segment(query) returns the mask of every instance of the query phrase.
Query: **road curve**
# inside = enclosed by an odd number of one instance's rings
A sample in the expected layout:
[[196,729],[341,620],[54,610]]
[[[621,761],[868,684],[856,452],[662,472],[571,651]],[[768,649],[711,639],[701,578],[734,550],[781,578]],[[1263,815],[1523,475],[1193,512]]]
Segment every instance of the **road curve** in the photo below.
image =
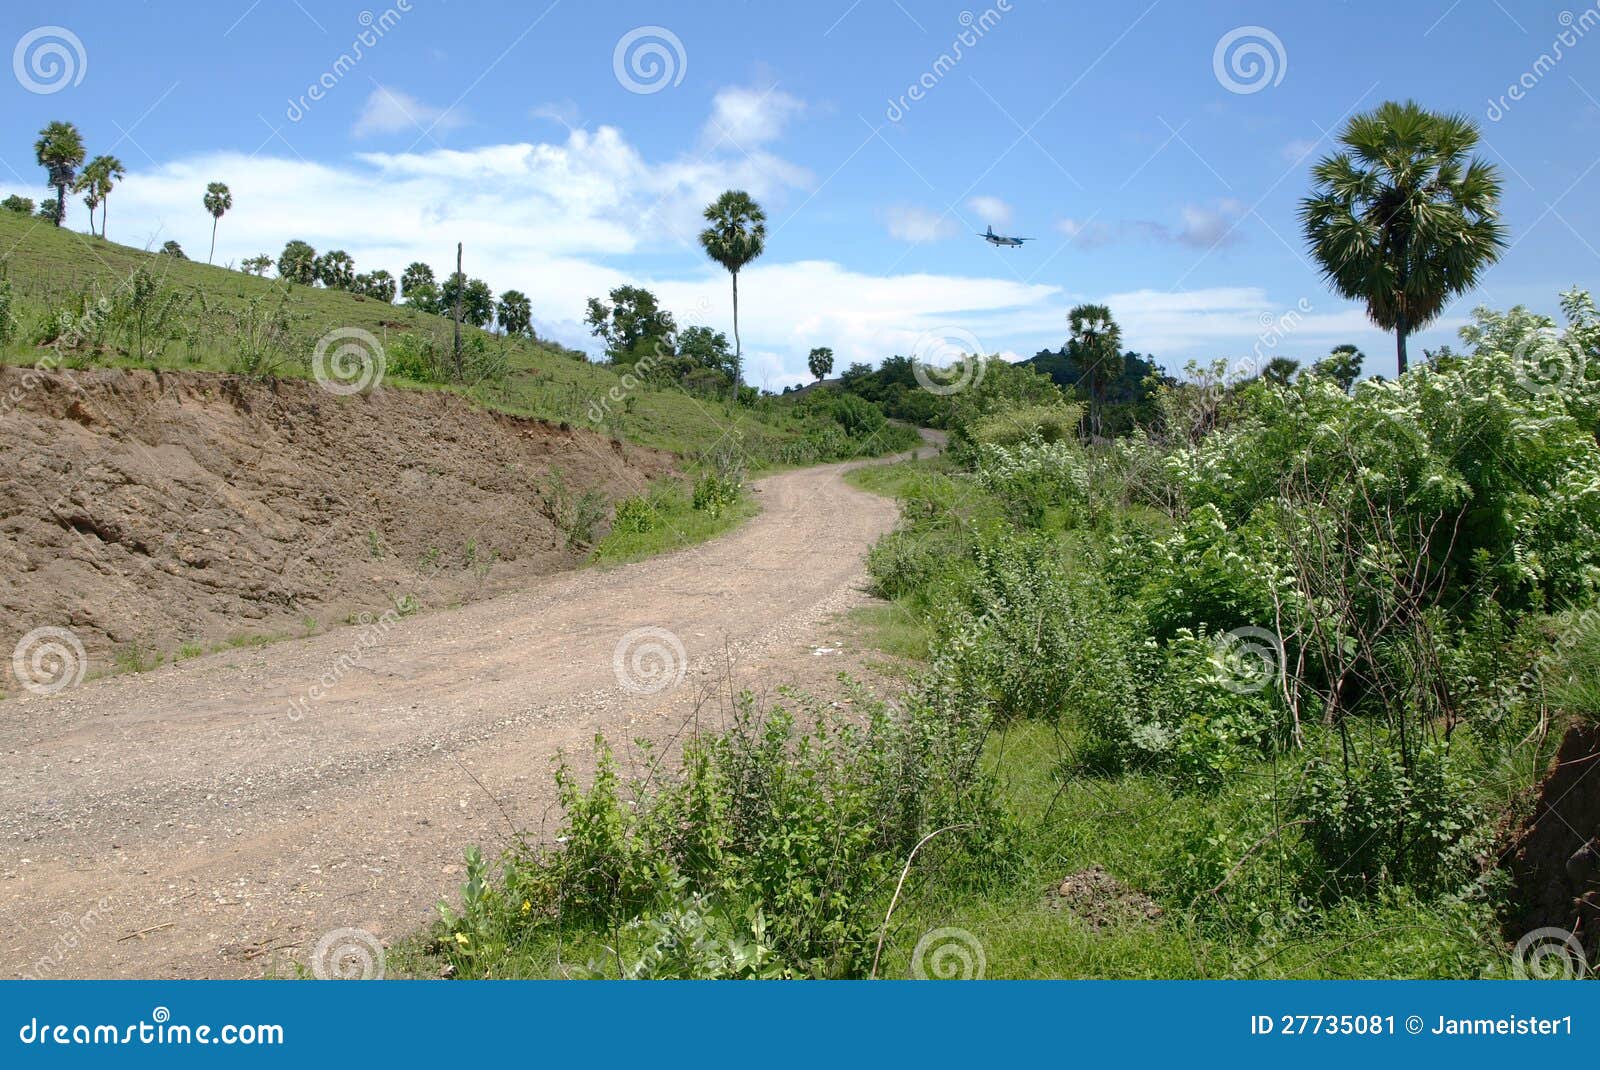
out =
[[[510,825],[537,833],[552,817],[551,759],[559,750],[586,755],[597,731],[617,740],[675,734],[710,689],[727,690],[729,653],[736,686],[757,686],[834,667],[812,653],[831,641],[829,620],[861,601],[864,552],[896,520],[894,503],[849,487],[838,465],[781,473],[753,484],[762,512],[743,527],[710,543],[640,563],[553,576],[525,590],[456,609],[350,627],[316,637],[203,657],[147,673],[96,680],[55,696],[0,702],[0,906],[7,928],[0,940],[0,975],[46,977],[254,977],[285,968],[284,956],[302,959],[325,931],[353,926],[393,939],[426,923],[437,900],[456,891],[463,848],[503,842]],[[641,694],[631,656],[614,665],[620,641],[643,628],[635,647],[645,672],[653,664],[648,644],[681,643],[689,669],[681,685]]]

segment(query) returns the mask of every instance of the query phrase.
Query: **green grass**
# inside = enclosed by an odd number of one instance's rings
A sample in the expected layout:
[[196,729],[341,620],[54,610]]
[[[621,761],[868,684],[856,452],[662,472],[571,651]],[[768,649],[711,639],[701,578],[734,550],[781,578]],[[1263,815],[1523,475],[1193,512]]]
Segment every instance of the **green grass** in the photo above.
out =
[[591,553],[591,562],[600,565],[616,565],[639,560],[704,542],[733,529],[756,515],[760,509],[747,487],[741,494],[738,502],[717,512],[694,509],[690,489],[674,479],[661,484],[640,499],[644,506],[639,527],[630,530],[614,527]]
[[[152,344],[144,360],[112,348],[66,354],[66,367],[136,367],[221,372],[235,369],[238,345],[216,326],[226,317],[242,314],[253,302],[273,303],[282,284],[233,270],[155,254],[7,212],[0,212],[0,278],[10,282],[15,296],[16,336],[0,348],[0,362],[33,365],[54,352],[35,344],[43,323],[54,310],[78,316],[100,296],[118,291],[142,267],[187,301],[175,318],[172,337]],[[696,396],[674,387],[628,386],[614,368],[587,362],[572,351],[546,342],[488,337],[489,346],[503,351],[508,372],[501,379],[465,385],[436,385],[388,377],[387,384],[421,390],[451,390],[492,410],[595,430],[692,459],[719,443],[736,443],[754,468],[783,462],[802,443],[814,421],[801,416],[789,399],[768,398],[753,406],[735,407],[725,400]],[[275,374],[284,378],[308,378],[310,355],[316,340],[335,328],[354,327],[370,332],[389,350],[401,335],[427,335],[447,345],[451,326],[448,319],[338,291],[298,286],[289,288],[288,315],[298,354]],[[878,453],[903,447],[899,437],[885,437]],[[403,264],[359,264],[361,271],[385,266],[397,276]]]

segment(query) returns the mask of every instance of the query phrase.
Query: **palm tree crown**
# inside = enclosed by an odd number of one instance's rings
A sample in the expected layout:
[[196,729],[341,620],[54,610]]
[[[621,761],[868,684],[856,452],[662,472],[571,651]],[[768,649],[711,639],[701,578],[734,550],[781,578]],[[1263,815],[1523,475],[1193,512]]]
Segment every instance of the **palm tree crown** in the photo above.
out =
[[765,212],[748,194],[741,190],[728,190],[704,210],[704,217],[710,225],[699,236],[706,255],[729,271],[732,278],[735,345],[733,396],[737,399],[740,387],[742,360],[742,346],[738,323],[738,272],[763,253],[766,236]]
[[55,226],[61,226],[65,218],[67,190],[75,183],[77,170],[84,162],[86,152],[81,134],[72,123],[57,121],[49,123],[41,132],[35,146],[37,163],[48,171],[48,184],[57,190]]
[[1330,285],[1343,297],[1365,301],[1372,322],[1396,333],[1399,371],[1407,370],[1406,336],[1436,319],[1452,297],[1471,289],[1506,246],[1506,232],[1497,215],[1501,184],[1496,167],[1470,155],[1480,138],[1476,125],[1464,116],[1429,112],[1414,102],[1389,102],[1370,113],[1353,117],[1339,139],[1344,149],[1321,160],[1312,171],[1315,186],[1300,211],[1306,238]]

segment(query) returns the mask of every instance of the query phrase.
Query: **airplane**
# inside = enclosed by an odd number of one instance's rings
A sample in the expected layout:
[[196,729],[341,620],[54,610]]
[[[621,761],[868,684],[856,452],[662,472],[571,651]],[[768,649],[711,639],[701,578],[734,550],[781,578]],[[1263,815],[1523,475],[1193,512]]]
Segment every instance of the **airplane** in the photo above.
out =
[[1024,242],[1035,239],[1024,237],[1010,237],[995,234],[991,224],[983,235],[978,235],[993,245],[999,247],[1021,247]]

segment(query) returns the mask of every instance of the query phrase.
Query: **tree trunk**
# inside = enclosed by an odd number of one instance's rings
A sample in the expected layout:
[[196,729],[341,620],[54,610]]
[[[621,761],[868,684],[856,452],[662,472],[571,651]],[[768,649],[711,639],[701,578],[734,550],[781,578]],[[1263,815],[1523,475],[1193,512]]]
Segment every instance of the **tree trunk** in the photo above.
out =
[[55,216],[55,226],[60,228],[63,224],[66,211],[66,188],[65,184],[58,184],[56,188],[58,193],[56,213]]
[[1402,313],[1398,318],[1396,326],[1398,371],[1401,376],[1407,371],[1408,365],[1407,343],[1408,325],[1406,316]]
[[742,374],[742,346],[740,338],[738,311],[738,292],[737,281],[738,271],[732,273],[733,320],[735,337],[735,356],[732,395],[733,401],[736,405],[739,399]]
[[106,221],[108,210],[108,196],[102,200],[102,218],[100,232],[103,240],[106,236]]
[[212,264],[214,260],[215,245],[217,228],[220,218],[214,215],[213,224],[213,235],[212,235],[210,252],[208,255],[208,265]]

